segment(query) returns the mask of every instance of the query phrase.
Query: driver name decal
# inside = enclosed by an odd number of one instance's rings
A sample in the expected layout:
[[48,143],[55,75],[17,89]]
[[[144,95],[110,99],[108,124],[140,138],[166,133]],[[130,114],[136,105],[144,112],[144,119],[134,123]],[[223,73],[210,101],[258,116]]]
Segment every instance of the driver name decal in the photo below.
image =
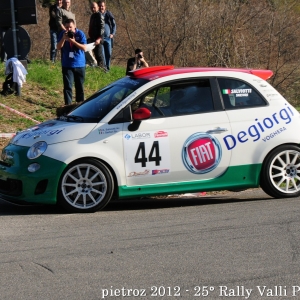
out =
[[208,134],[202,133],[195,133],[187,139],[184,145],[182,152],[182,157],[185,167],[191,172],[197,174],[202,174],[207,173],[211,171],[217,167],[221,159],[222,153],[220,144],[218,140],[212,136]]
[[252,89],[223,89],[222,92],[222,94],[229,94],[227,95],[235,94],[236,97],[247,97],[248,95],[248,94],[252,93]]

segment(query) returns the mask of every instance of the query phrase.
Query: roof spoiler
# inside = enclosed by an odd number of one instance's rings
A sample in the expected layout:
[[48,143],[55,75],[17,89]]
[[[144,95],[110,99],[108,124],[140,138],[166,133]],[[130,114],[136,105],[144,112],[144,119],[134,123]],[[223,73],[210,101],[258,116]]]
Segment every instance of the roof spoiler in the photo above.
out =
[[[241,68],[233,69],[229,68],[207,67],[194,67],[196,72],[213,71],[228,71],[243,72],[252,74],[257,76],[265,80],[267,80],[272,77],[273,73],[273,71],[264,69],[245,69]],[[164,71],[173,70],[175,66],[171,65],[168,65],[164,66],[156,66],[144,68],[139,69],[132,71],[129,72],[129,76],[136,77],[151,75],[152,73],[156,73],[160,71]]]
[[254,70],[249,70],[251,74],[255,75],[265,80],[267,80],[272,77],[273,73],[273,71],[269,70],[264,70],[252,69]]
[[164,66],[156,66],[144,68],[139,69],[132,71],[128,72],[130,73],[130,76],[138,76],[148,74],[154,73],[158,71],[170,70],[174,69],[174,66],[172,65],[168,65]]

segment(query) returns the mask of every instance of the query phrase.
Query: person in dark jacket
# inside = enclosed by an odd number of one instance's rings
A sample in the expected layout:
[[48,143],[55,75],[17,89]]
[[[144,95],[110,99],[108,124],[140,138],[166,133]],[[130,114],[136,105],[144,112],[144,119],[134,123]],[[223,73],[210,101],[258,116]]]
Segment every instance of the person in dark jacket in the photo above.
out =
[[146,68],[150,66],[148,64],[144,57],[144,55],[141,49],[137,48],[136,50],[135,48],[135,56],[131,58],[129,58],[127,62],[126,75],[130,75],[129,71],[133,71],[142,68]]
[[51,45],[50,52],[50,60],[54,63],[56,59],[57,51],[56,46],[57,48],[57,40],[59,31],[57,26],[56,19],[57,12],[62,6],[62,0],[56,0],[56,2],[55,4],[50,6],[49,10],[49,14],[50,20],[49,18],[50,36]]
[[74,20],[74,21],[76,25],[75,15],[71,10],[71,0],[62,0],[62,6],[57,12],[56,17],[56,21],[58,29],[59,32],[64,31],[66,31],[66,29],[64,25],[65,21],[70,19]]
[[106,6],[105,1],[99,1],[98,3],[100,11],[104,19],[105,24],[104,27],[104,35],[102,47],[103,63],[104,68],[108,71],[110,70],[110,64],[112,52],[113,44],[113,39],[116,33],[116,23],[113,14],[108,10],[106,10]]
[[93,48],[94,55],[97,61],[97,64],[99,67],[102,61],[102,49],[101,45],[103,40],[104,28],[104,19],[101,13],[100,13],[98,4],[94,1],[91,5],[92,14],[90,18],[89,28],[88,32],[89,38],[89,42],[94,42],[95,46],[94,50]]

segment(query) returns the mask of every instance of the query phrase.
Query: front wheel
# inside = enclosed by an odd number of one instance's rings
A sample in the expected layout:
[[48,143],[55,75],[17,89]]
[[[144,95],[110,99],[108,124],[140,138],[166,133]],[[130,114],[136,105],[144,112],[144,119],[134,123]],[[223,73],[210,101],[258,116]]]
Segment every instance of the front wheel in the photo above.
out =
[[260,184],[262,189],[268,194],[273,197],[277,198],[292,197],[296,197],[300,195],[300,149],[298,146],[290,145],[284,145],[275,149],[269,154],[264,163],[262,168]]
[[87,213],[94,212],[103,208],[109,201],[113,195],[114,183],[111,173],[107,167],[97,160],[91,159],[83,159],[69,165],[64,172],[60,180],[58,188],[58,203],[62,206],[69,212],[76,212]]

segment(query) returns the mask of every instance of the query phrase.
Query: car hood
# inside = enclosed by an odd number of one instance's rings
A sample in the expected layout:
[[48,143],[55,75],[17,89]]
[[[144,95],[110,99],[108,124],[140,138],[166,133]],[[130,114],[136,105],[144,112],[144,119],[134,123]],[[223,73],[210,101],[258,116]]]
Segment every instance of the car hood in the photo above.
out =
[[86,136],[96,125],[96,123],[80,123],[68,122],[57,120],[50,120],[29,128],[16,134],[16,135],[11,141],[12,144],[23,146],[30,146],[39,141],[44,141],[48,143],[46,144],[51,144],[69,141],[69,140],[73,140],[80,139]]

